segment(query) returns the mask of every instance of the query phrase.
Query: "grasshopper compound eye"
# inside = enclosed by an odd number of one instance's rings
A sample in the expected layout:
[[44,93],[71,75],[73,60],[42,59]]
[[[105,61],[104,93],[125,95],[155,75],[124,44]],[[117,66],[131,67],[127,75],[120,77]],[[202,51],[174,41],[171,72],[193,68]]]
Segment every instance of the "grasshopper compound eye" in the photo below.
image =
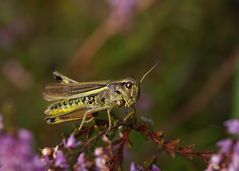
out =
[[126,81],[125,86],[127,89],[131,89],[132,87],[132,82],[127,82]]

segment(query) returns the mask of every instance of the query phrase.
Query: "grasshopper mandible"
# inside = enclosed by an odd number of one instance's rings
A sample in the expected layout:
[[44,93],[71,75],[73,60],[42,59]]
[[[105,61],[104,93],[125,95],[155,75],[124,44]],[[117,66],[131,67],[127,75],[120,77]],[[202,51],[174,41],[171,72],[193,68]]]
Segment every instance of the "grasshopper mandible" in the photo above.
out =
[[81,124],[79,125],[79,131],[85,123],[90,120],[94,119],[92,115],[93,113],[105,110],[107,110],[109,125],[110,130],[112,123],[110,114],[112,109],[116,107],[125,106],[126,108],[133,109],[134,114],[134,106],[137,101],[139,97],[140,91],[140,84],[144,79],[158,64],[157,63],[147,71],[142,77],[140,81],[139,81],[132,77],[130,77],[114,81],[106,80],[102,81],[86,82],[78,82],[67,77],[63,75],[58,72],[53,72],[53,77],[59,83],[52,83],[45,86],[43,93],[44,98],[48,101],[52,102],[45,111],[45,119],[48,124],[55,124],[68,121],[81,120]]

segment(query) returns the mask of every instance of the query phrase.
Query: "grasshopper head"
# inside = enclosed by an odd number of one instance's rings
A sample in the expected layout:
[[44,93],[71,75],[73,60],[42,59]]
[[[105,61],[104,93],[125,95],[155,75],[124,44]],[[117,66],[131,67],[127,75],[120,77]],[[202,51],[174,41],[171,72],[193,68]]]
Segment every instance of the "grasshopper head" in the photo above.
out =
[[118,94],[121,94],[125,103],[125,106],[128,107],[129,107],[137,102],[138,99],[140,94],[140,84],[144,79],[159,63],[159,60],[155,65],[150,68],[142,77],[140,81],[137,81],[135,78],[131,77],[126,78],[118,81],[121,83],[117,83],[116,90],[117,93],[118,91]]
[[122,80],[121,81],[121,85],[120,87],[121,91],[120,91],[123,97],[123,99],[125,102],[125,106],[128,107],[134,104],[135,104],[139,97],[139,95],[140,85],[138,81],[132,77],[128,77],[130,78],[126,78]]

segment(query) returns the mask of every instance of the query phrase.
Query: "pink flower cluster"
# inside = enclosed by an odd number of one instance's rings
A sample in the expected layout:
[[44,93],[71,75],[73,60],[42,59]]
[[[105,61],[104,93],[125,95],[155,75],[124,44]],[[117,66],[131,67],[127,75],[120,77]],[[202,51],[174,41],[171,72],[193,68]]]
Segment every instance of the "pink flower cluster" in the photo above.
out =
[[239,171],[239,119],[234,119],[227,121],[223,124],[227,127],[227,131],[229,134],[233,134],[235,137],[234,139],[230,139],[230,138],[222,140],[217,143],[217,145],[219,148],[219,152],[213,155],[212,156],[210,162],[206,171]]

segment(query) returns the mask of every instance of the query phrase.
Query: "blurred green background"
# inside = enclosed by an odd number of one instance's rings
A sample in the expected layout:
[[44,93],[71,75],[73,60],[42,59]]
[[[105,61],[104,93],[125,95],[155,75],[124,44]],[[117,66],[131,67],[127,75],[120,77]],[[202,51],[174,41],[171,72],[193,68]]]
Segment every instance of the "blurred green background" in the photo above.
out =
[[[108,1],[85,0],[56,1],[38,0],[32,1],[0,0],[0,111],[4,114],[6,125],[30,129],[33,133],[36,140],[36,149],[46,146],[53,146],[60,142],[62,132],[70,133],[73,129],[72,123],[67,123],[49,127],[44,121],[44,111],[48,103],[42,98],[42,91],[45,84],[53,81],[52,72],[57,70],[72,78],[82,81],[87,81],[107,79],[117,79],[132,75],[139,79],[145,73],[147,69],[160,60],[160,64],[144,81],[141,87],[141,97],[137,105],[137,115],[153,119],[155,129],[163,130],[167,139],[180,138],[184,145],[197,144],[197,150],[215,150],[215,142],[226,135],[221,123],[229,118],[239,116],[239,72],[236,68],[236,64],[239,57],[238,45],[239,41],[239,0],[189,0],[181,1],[169,0],[165,1],[143,0],[138,1],[137,9],[122,17],[115,10]],[[156,150],[150,142],[146,142],[139,134],[132,133],[133,149],[128,151],[125,160],[141,163],[148,155],[155,154],[159,156],[158,164],[162,169],[167,171],[182,170],[199,171],[206,167],[199,159],[188,161],[179,156],[171,160],[167,155]],[[119,21],[125,21],[120,26]]]

